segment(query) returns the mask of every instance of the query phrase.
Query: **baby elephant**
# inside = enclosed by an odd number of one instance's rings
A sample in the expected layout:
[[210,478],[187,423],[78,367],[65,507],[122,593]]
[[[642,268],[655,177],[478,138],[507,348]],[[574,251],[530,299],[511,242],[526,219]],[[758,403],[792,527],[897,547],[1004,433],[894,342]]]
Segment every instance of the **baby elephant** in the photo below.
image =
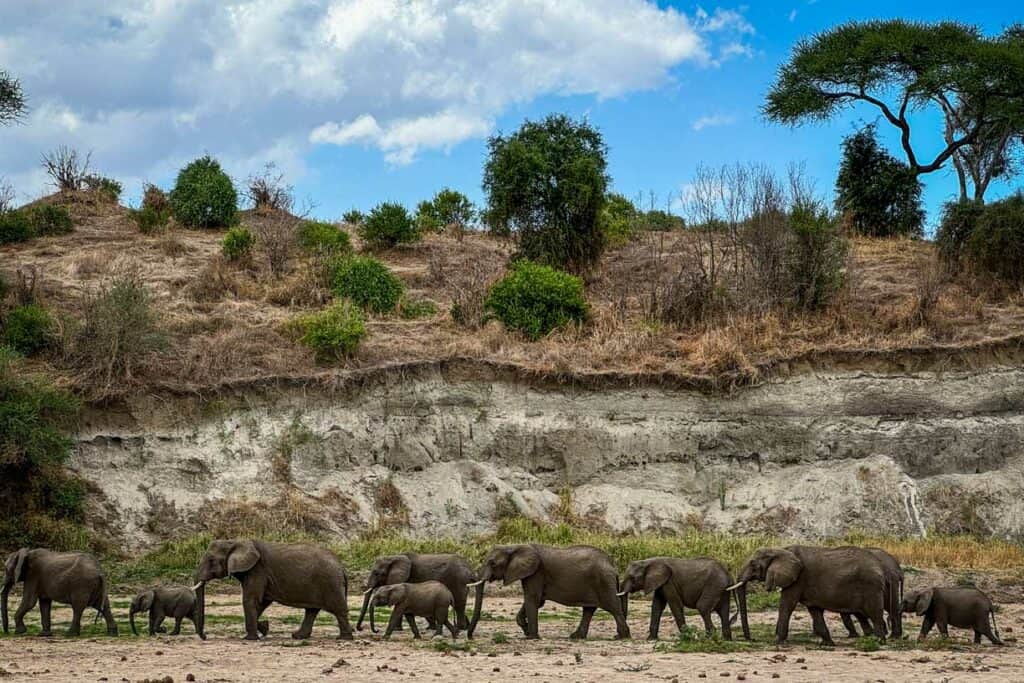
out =
[[902,604],[902,612],[914,612],[923,618],[922,626],[919,638],[924,640],[934,624],[944,637],[948,637],[947,625],[974,630],[974,644],[980,643],[982,634],[994,644],[1001,645],[992,602],[986,594],[975,588],[931,588],[906,594]]
[[200,627],[197,617],[198,602],[196,594],[191,588],[176,586],[161,586],[140,593],[132,600],[129,618],[133,634],[138,635],[135,623],[135,613],[149,612],[149,626],[148,631],[151,636],[164,631],[161,625],[166,617],[175,618],[175,625],[171,635],[179,635],[183,618],[187,618],[192,621],[200,638],[206,640],[206,635]]
[[432,619],[436,629],[435,636],[443,636],[443,627],[447,627],[451,633],[453,638],[457,638],[458,628],[448,619],[449,608],[454,607],[454,599],[448,588],[438,581],[427,581],[418,583],[403,583],[384,586],[374,590],[370,600],[370,619],[371,630],[376,633],[373,607],[388,605],[394,609],[383,637],[388,638],[400,624],[403,617],[407,620],[414,638],[419,639],[420,635],[415,619],[416,616]]

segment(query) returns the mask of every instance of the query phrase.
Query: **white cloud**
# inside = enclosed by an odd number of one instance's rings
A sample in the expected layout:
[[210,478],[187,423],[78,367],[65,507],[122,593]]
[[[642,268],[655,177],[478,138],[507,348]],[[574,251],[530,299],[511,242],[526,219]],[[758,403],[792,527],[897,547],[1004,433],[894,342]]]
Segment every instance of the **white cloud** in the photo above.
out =
[[740,12],[719,8],[690,16],[650,0],[241,0],[225,3],[190,0],[80,0],[74,3],[40,3],[29,0],[4,0],[0,5],[0,64],[23,80],[33,110],[25,125],[0,129],[0,174],[32,181],[40,154],[59,143],[93,150],[98,170],[124,178],[169,179],[180,164],[205,151],[215,154],[239,177],[253,171],[244,165],[280,152],[295,169],[313,145],[370,145],[394,164],[409,163],[426,150],[447,150],[465,140],[487,136],[497,118],[511,108],[545,95],[587,95],[604,99],[669,83],[680,64],[713,65],[729,54],[740,54],[753,28]]
[[730,125],[736,121],[736,117],[732,115],[722,114],[715,114],[700,117],[693,122],[692,129],[698,132],[710,127],[716,127]]
[[792,9],[789,14],[788,17],[789,22],[794,22],[798,14],[798,12],[796,9]]

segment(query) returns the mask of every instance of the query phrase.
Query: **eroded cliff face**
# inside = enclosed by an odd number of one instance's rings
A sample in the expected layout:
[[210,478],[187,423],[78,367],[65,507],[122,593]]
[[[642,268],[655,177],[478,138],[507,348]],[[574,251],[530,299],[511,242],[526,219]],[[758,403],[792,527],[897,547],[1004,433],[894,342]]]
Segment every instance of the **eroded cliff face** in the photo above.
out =
[[571,516],[616,531],[680,531],[690,528],[736,532],[772,532],[811,539],[853,531],[917,534],[927,531],[966,531],[1012,537],[1024,537],[1024,370],[1015,367],[966,372],[893,374],[846,372],[806,374],[723,395],[660,387],[579,389],[479,373],[450,373],[437,367],[403,375],[392,373],[340,388],[291,388],[223,396],[211,401],[154,395],[115,409],[93,411],[82,429],[72,468],[95,486],[93,521],[128,547],[137,547],[230,519],[233,514],[274,515],[348,536],[382,525],[399,526],[412,535],[469,536],[492,531],[501,515],[520,514],[551,520]]

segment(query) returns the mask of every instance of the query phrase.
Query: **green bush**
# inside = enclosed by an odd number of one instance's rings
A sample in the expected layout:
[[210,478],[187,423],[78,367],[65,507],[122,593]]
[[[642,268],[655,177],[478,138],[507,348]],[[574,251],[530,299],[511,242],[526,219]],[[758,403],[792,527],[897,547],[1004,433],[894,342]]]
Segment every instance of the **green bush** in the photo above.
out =
[[615,193],[609,193],[599,219],[600,225],[605,237],[608,246],[615,247],[624,245],[633,237],[638,221],[639,213],[631,201],[623,195]]
[[11,243],[22,242],[34,238],[36,234],[27,211],[21,209],[9,211],[0,214],[0,245]]
[[511,272],[492,286],[485,301],[485,308],[491,312],[509,328],[521,331],[531,340],[536,340],[554,330],[571,322],[581,322],[587,318],[588,308],[584,294],[583,282],[580,278],[547,266],[521,260],[514,265]]
[[230,178],[221,168],[217,161],[207,155],[194,161],[180,171],[175,186],[170,195],[170,202],[174,216],[183,226],[201,228],[215,228],[233,225],[237,220],[237,193]]
[[403,298],[400,302],[399,310],[400,315],[403,319],[410,320],[427,317],[431,317],[437,313],[437,307],[435,303],[428,299],[417,299]]
[[95,175],[87,175],[83,180],[83,184],[88,191],[101,194],[107,200],[113,202],[117,202],[120,198],[123,188],[121,183],[111,178]]
[[1024,193],[1019,192],[1015,195],[986,205],[977,220],[977,224],[967,240],[966,252],[972,264],[978,270],[1015,285],[1024,284]]
[[422,231],[439,231],[453,225],[461,230],[472,221],[476,213],[473,203],[462,193],[445,187],[437,193],[431,200],[420,202],[417,208],[416,221],[418,228]]
[[792,236],[789,259],[789,272],[792,284],[794,300],[798,306],[807,309],[818,309],[826,306],[842,288],[848,245],[841,235],[837,223],[823,207],[814,203],[798,204],[791,210],[790,225]]
[[153,234],[161,231],[167,227],[172,213],[168,210],[159,210],[152,207],[144,206],[139,209],[132,211],[132,217],[142,234]]
[[650,231],[665,232],[685,229],[686,225],[685,220],[681,217],[662,210],[652,209],[642,214],[640,221],[641,226],[645,229]]
[[356,256],[337,260],[332,268],[331,279],[332,289],[337,298],[348,299],[365,310],[376,313],[388,313],[394,311],[404,291],[403,283],[383,264],[373,257]]
[[941,258],[949,265],[955,267],[959,265],[963,256],[966,245],[985,208],[984,204],[980,202],[967,200],[946,203],[943,208],[941,222],[936,234],[936,247]]
[[301,245],[305,250],[318,255],[346,255],[352,251],[351,243],[348,233],[331,223],[315,221],[305,221],[299,226],[298,238]]
[[375,207],[366,219],[358,228],[359,234],[363,241],[372,247],[383,248],[390,248],[399,244],[415,242],[421,237],[413,219],[403,205],[386,202]]
[[255,238],[251,231],[244,227],[235,227],[228,230],[222,242],[222,252],[225,258],[230,261],[236,261],[245,258],[250,254],[255,242]]
[[302,333],[300,341],[314,351],[319,361],[339,360],[352,355],[367,333],[365,321],[361,312],[354,304],[348,301],[340,301],[321,311],[304,316],[298,320],[298,326]]
[[352,209],[343,213],[342,220],[343,222],[349,225],[357,226],[362,224],[365,220],[365,214],[361,211],[357,209]]
[[50,336],[53,326],[53,321],[49,313],[43,308],[34,304],[29,304],[12,309],[3,320],[2,333],[0,337],[0,343],[26,356],[31,356],[45,349],[50,344]]
[[35,234],[39,236],[50,236],[67,234],[73,231],[73,223],[72,218],[67,208],[51,204],[39,204],[27,209]]

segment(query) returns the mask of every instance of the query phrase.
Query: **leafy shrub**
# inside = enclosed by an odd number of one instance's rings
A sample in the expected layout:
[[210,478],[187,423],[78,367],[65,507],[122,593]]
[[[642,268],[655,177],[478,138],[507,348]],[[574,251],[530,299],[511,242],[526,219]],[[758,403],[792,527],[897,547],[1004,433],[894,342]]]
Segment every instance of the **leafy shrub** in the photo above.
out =
[[36,236],[36,234],[27,211],[23,210],[13,210],[0,214],[0,245],[26,241]]
[[843,285],[848,244],[840,234],[836,222],[823,207],[815,203],[798,203],[793,207],[790,217],[792,237],[790,248],[789,270],[793,288],[794,299],[798,306],[807,309],[818,309],[828,304]]
[[420,234],[413,219],[404,206],[396,203],[384,202],[374,208],[366,219],[358,228],[359,234],[363,241],[372,247],[390,248],[399,244],[415,242],[420,239]]
[[147,183],[144,187],[142,202],[141,207],[153,209],[158,212],[169,212],[171,209],[170,199],[165,191],[155,185]]
[[435,303],[428,299],[417,299],[403,298],[400,302],[399,311],[400,315],[403,319],[410,320],[432,316],[437,313],[437,307]]
[[358,256],[339,260],[333,265],[331,278],[332,288],[336,297],[348,299],[365,310],[376,313],[386,313],[394,311],[404,291],[403,283],[381,262],[371,257]]
[[99,194],[107,200],[111,202],[117,202],[120,198],[123,188],[121,183],[111,178],[97,175],[86,175],[83,180],[83,184],[86,190]]
[[365,321],[361,312],[354,304],[348,301],[340,301],[324,310],[301,317],[297,325],[302,332],[300,342],[314,350],[319,361],[338,360],[352,355],[367,333]]
[[416,221],[418,228],[422,231],[438,231],[453,225],[460,230],[471,222],[476,212],[474,205],[463,193],[447,188],[443,188],[431,200],[420,202],[417,209]]
[[967,243],[985,208],[984,203],[973,201],[947,202],[943,207],[941,222],[936,234],[935,240],[939,255],[946,264],[954,268],[960,264]]
[[686,226],[685,220],[681,217],[662,210],[653,209],[643,213],[640,223],[644,229],[652,231],[665,232],[684,229]]
[[584,293],[583,284],[580,278],[547,266],[521,260],[514,265],[511,272],[492,286],[484,306],[509,328],[521,331],[531,340],[536,340],[552,331],[573,321],[582,322],[589,312]]
[[246,227],[235,227],[228,230],[222,242],[222,252],[225,258],[230,261],[236,261],[249,256],[255,243],[255,237]]
[[345,224],[357,226],[362,224],[365,220],[365,214],[361,211],[357,209],[352,209],[343,213],[342,220]]
[[440,220],[435,214],[432,203],[425,200],[418,203],[415,218],[416,229],[421,233],[440,232],[444,226]]
[[53,321],[49,313],[39,305],[29,304],[12,309],[4,318],[0,342],[25,356],[31,356],[45,349],[50,344],[50,336],[53,326]]
[[977,220],[977,224],[967,241],[966,252],[973,265],[980,271],[1016,285],[1024,284],[1024,193],[1019,192],[1015,195],[986,205]]
[[608,245],[614,247],[621,246],[627,243],[633,235],[638,221],[639,212],[630,200],[621,194],[609,193],[605,205],[600,214],[600,225]]
[[298,236],[301,246],[311,253],[323,255],[342,255],[350,253],[352,249],[349,234],[333,224],[317,221],[305,221],[299,228]]
[[485,166],[483,185],[488,197],[487,221],[501,232],[508,232],[517,236],[520,257],[574,272],[582,272],[597,262],[605,246],[604,234],[598,222],[605,200],[608,179],[606,173],[606,147],[599,131],[585,121],[576,122],[564,115],[552,115],[539,122],[527,122],[515,133],[507,137],[497,135],[489,139],[489,156]]
[[25,210],[28,214],[34,233],[39,236],[50,236],[67,234],[73,231],[73,223],[70,213],[66,207],[50,204],[37,204]]
[[149,235],[163,231],[168,225],[171,215],[170,211],[161,211],[148,207],[144,206],[139,209],[132,211],[131,215],[141,233]]
[[874,125],[870,125],[845,139],[842,145],[843,155],[836,183],[836,209],[847,219],[858,234],[880,237],[893,236],[921,237],[925,214],[921,207],[922,184],[909,166],[893,157],[878,144]]
[[174,216],[181,224],[189,227],[208,228],[224,227],[234,224],[237,219],[237,194],[230,178],[221,168],[217,161],[207,155],[194,161],[179,172],[175,187],[169,196]]

